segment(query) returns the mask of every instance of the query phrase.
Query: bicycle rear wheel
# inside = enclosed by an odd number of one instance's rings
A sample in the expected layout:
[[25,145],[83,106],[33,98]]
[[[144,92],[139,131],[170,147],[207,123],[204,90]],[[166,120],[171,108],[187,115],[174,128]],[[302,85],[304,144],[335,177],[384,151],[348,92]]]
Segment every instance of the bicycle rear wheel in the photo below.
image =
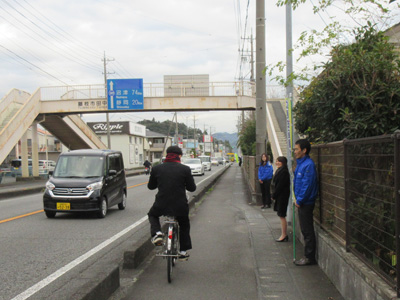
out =
[[172,279],[172,278],[173,258],[172,256],[168,256],[167,259],[167,272],[168,282],[171,283]]
[[171,256],[175,254],[174,243],[175,245],[175,233],[173,229],[173,226],[169,226],[168,232],[167,243],[168,247],[167,245],[167,274],[168,282],[171,283],[172,279],[172,269],[174,265],[174,258],[175,257]]

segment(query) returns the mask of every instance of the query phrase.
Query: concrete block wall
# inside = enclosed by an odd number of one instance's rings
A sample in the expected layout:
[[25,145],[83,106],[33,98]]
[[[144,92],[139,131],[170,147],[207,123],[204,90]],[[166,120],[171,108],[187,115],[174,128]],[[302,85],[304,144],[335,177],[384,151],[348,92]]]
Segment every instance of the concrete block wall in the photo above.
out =
[[[348,300],[391,300],[398,299],[395,289],[386,283],[383,279],[356,256],[350,252],[346,252],[345,248],[337,242],[315,223],[314,223],[317,241],[317,258],[319,267],[323,270],[344,298]],[[304,245],[299,224],[296,221],[296,234],[300,239]]]

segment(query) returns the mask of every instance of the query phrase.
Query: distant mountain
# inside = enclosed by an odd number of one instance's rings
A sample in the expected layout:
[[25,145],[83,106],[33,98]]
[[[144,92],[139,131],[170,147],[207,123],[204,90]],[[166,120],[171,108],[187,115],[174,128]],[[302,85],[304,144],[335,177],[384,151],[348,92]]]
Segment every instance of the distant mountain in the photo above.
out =
[[212,136],[217,139],[223,141],[227,140],[230,144],[232,147],[234,152],[237,152],[237,146],[236,144],[238,140],[238,135],[239,134],[235,133],[219,132],[217,133],[212,133]]

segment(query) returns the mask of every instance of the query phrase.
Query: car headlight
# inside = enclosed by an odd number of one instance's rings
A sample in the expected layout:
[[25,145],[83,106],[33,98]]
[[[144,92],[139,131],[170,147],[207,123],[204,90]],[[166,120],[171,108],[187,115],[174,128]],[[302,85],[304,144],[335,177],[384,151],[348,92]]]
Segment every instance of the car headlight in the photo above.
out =
[[196,167],[196,170],[201,170],[202,167]]
[[101,181],[97,182],[91,184],[86,187],[89,191],[101,190],[100,189],[102,188],[103,184],[103,182]]
[[47,190],[50,190],[51,191],[55,189],[55,186],[52,182],[48,181],[47,181],[45,186]]

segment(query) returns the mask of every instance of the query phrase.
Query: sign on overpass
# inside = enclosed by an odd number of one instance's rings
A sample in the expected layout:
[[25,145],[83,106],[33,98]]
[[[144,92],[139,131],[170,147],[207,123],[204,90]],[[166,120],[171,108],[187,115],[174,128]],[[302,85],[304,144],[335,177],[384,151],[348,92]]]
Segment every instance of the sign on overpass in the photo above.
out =
[[108,109],[111,110],[142,109],[144,108],[143,101],[143,79],[107,79],[108,105]]

